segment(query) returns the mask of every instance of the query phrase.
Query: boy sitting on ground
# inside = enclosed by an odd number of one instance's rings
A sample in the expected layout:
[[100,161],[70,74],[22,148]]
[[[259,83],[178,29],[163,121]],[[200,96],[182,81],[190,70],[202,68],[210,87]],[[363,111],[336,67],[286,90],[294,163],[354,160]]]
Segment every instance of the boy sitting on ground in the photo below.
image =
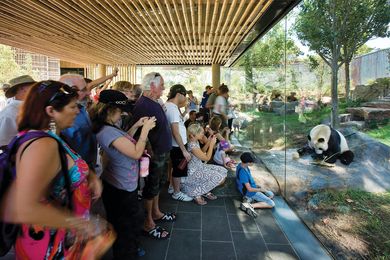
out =
[[253,217],[257,217],[257,214],[254,209],[257,208],[272,208],[276,205],[272,199],[274,196],[273,192],[264,189],[257,185],[256,184],[251,174],[249,167],[253,165],[255,159],[252,154],[248,152],[243,152],[240,157],[241,163],[238,164],[236,170],[236,184],[239,191],[243,196],[243,201],[240,206],[240,209],[244,211],[249,215]]

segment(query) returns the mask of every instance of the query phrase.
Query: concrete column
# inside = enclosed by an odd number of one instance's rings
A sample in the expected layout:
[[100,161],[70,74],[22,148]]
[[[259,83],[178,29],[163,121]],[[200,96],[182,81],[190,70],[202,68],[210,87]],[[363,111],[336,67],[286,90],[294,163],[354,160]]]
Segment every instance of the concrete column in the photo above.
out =
[[97,67],[97,72],[96,79],[102,77],[106,76],[106,65],[102,64],[98,64]]
[[212,87],[214,88],[218,88],[220,85],[220,64],[212,64],[212,68],[211,66],[212,72]]

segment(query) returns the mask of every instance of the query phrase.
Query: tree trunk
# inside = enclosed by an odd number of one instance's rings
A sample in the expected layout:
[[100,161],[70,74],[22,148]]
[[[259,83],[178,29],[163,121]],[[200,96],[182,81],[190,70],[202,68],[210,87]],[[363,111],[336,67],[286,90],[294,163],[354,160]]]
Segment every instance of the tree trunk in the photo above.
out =
[[[252,93],[254,93],[253,73],[251,64],[246,64],[245,67],[245,80],[246,90]],[[256,105],[256,104],[255,100],[254,99],[252,100],[253,104],[252,105],[254,109]]]
[[350,99],[350,62],[349,60],[345,60],[345,65],[344,63],[345,69],[345,96],[347,103]]
[[338,74],[338,68],[337,59],[333,59],[331,64],[332,66],[331,68],[332,72],[331,91],[332,102],[331,121],[331,126],[336,129],[339,125],[338,108],[338,85],[337,87],[338,81],[338,77],[337,72]]

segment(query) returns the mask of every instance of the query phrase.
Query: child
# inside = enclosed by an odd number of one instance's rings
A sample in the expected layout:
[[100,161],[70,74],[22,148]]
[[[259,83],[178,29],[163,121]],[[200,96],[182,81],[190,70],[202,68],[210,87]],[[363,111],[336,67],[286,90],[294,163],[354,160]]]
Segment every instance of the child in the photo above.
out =
[[234,167],[236,162],[230,158],[229,157],[226,153],[226,151],[232,150],[230,148],[229,142],[228,142],[225,140],[221,140],[218,145],[215,153],[213,158],[214,162],[225,167],[232,168]]
[[236,183],[237,187],[240,192],[244,197],[244,202],[240,204],[240,209],[244,211],[248,214],[253,217],[257,217],[257,213],[255,212],[254,208],[272,208],[276,205],[272,199],[275,195],[270,191],[268,191],[262,188],[255,183],[250,171],[249,166],[253,165],[254,159],[251,153],[247,152],[243,152],[240,157],[241,163],[237,165],[236,172]]

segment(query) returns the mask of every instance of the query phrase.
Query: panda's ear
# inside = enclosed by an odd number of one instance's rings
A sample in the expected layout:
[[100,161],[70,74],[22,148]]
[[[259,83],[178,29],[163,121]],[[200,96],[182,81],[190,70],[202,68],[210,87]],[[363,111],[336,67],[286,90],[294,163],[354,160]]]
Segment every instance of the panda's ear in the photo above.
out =
[[307,135],[308,140],[311,141],[311,136],[309,135]]
[[321,143],[323,143],[325,141],[324,138],[319,138],[317,141]]

